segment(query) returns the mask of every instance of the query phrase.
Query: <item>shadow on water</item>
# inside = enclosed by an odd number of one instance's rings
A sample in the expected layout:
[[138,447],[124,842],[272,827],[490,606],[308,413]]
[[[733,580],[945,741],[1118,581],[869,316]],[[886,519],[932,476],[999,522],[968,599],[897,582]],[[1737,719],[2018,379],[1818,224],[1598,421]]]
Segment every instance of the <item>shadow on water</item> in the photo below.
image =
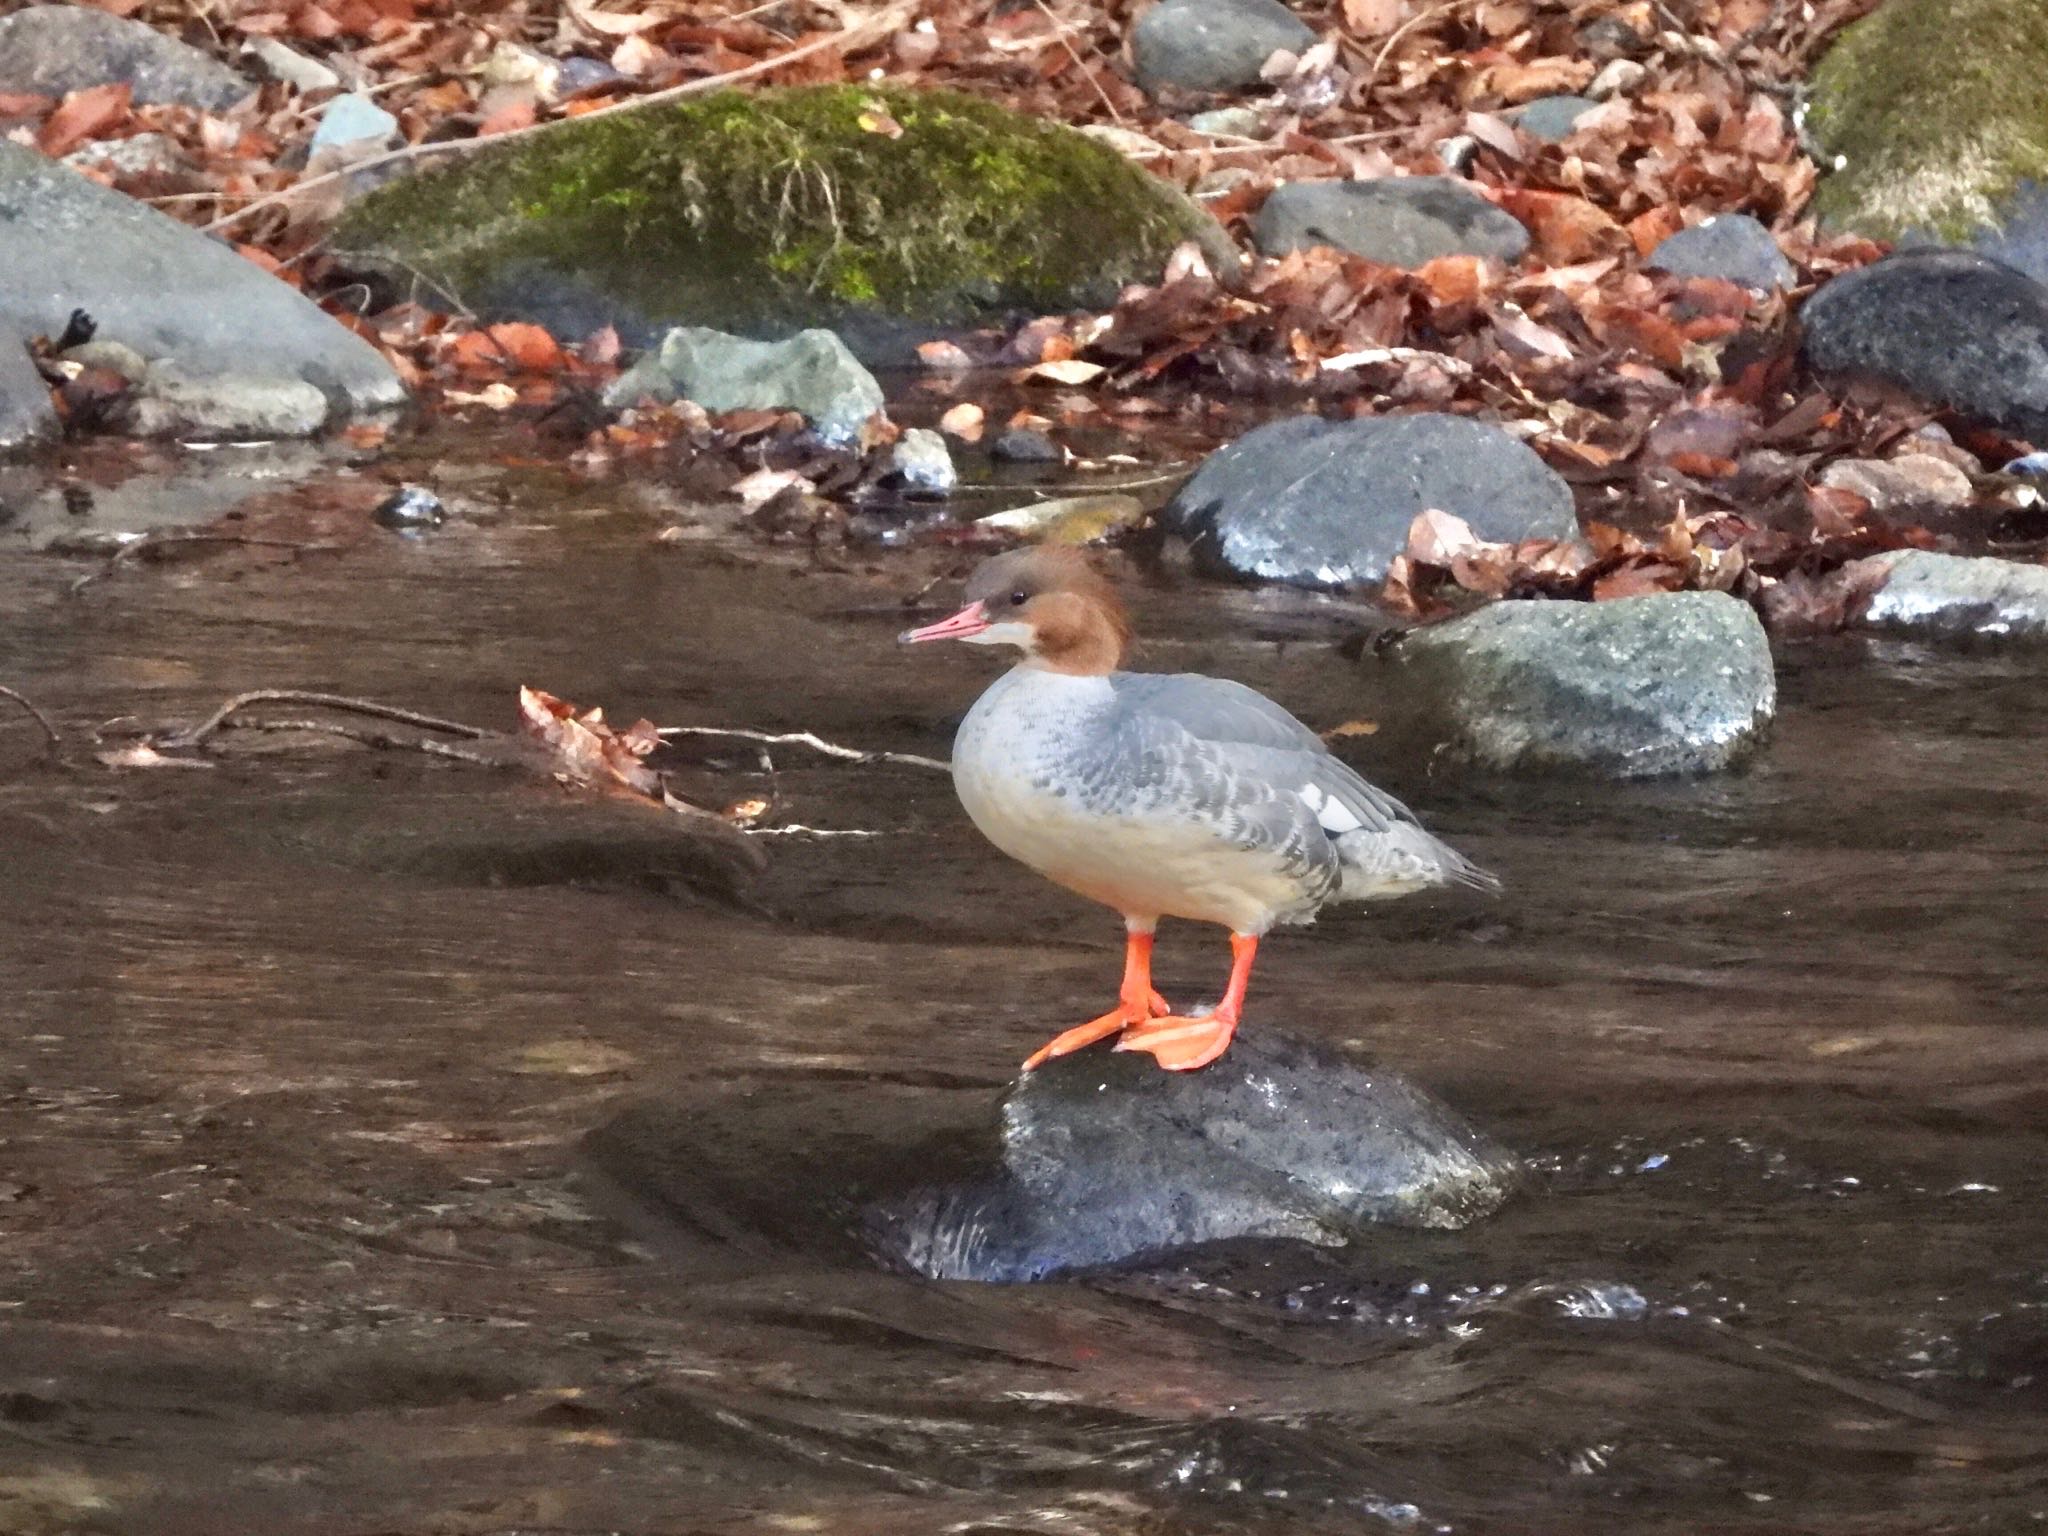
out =
[[[1114,924],[981,848],[937,775],[775,756],[779,816],[876,838],[776,838],[756,879],[674,841],[665,822],[472,769],[264,739],[203,770],[121,774],[39,764],[32,729],[0,721],[0,988],[10,1019],[0,1070],[0,1529],[129,1532],[495,1530],[1842,1532],[2020,1529],[2048,1510],[2048,1226],[2044,1214],[2048,824],[2039,661],[1841,642],[1787,653],[1777,737],[1751,772],[1705,783],[1624,787],[1464,779],[1362,739],[1352,755],[1510,882],[1497,905],[1428,902],[1339,916],[1273,942],[1251,1013],[1403,1070],[1531,1159],[1531,1188],[1465,1232],[1397,1232],[1347,1251],[1247,1243],[1084,1280],[1014,1288],[932,1284],[877,1270],[835,1212],[865,1148],[971,1121],[1043,1035],[1099,1007],[1117,967]],[[324,687],[502,724],[520,682],[662,721],[757,725],[930,753],[985,676],[985,658],[896,654],[897,602],[937,569],[915,553],[827,569],[717,540],[658,549],[649,519],[591,492],[524,490],[500,523],[278,567],[222,560],[131,572],[67,599],[70,565],[18,556],[0,574],[10,621],[0,675],[78,726],[115,716],[189,717],[249,685]],[[1140,592],[1150,665],[1240,675],[1324,725],[1375,713],[1368,673],[1331,653],[1344,620],[1313,600],[1204,590],[1155,573]],[[776,1157],[664,1172],[659,1145],[581,1176],[589,1132],[710,1095]],[[1169,993],[1214,991],[1223,946],[1183,926],[1161,944]],[[769,782],[738,748],[699,769],[737,799]]]

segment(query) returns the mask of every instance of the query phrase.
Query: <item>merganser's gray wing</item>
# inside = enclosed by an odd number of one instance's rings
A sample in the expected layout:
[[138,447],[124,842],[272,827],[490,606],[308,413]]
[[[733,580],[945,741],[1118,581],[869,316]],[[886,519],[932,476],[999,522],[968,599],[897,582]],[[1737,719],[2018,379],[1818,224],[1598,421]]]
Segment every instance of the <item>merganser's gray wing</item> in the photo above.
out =
[[1211,770],[1234,784],[1257,782],[1303,804],[1336,850],[1344,870],[1343,895],[1366,897],[1449,883],[1496,889],[1497,880],[1426,831],[1414,813],[1331,754],[1321,738],[1281,706],[1239,682],[1193,674],[1119,673],[1109,677],[1120,711],[1133,721],[1171,725],[1208,749],[1189,759],[1215,765]]

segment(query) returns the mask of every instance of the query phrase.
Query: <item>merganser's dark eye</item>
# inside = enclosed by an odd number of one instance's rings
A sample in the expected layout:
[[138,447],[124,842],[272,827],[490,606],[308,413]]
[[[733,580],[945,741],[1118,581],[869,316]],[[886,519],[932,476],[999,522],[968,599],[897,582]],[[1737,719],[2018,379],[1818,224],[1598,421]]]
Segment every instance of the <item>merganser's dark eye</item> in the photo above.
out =
[[1022,606],[1028,599],[1028,594],[1022,590],[1015,590],[1010,595],[1010,601],[1013,606]]

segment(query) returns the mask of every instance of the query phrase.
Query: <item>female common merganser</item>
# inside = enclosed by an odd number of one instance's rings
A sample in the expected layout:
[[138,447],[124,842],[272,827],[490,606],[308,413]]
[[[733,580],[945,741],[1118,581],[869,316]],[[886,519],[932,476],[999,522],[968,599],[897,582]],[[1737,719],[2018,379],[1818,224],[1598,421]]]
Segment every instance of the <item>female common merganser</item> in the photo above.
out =
[[[1132,634],[1113,588],[1073,549],[1037,546],[993,557],[974,571],[957,614],[900,636],[906,644],[943,639],[1018,647],[1024,658],[975,702],[956,735],[951,766],[958,796],[976,826],[995,846],[1053,881],[1123,913],[1128,938],[1118,1007],[1061,1034],[1023,1063],[1026,1070],[1117,1033],[1116,1049],[1148,1052],[1167,1070],[1196,1070],[1223,1055],[1238,1024],[1259,939],[1276,923],[1307,923],[1326,902],[1382,898],[1449,883],[1497,890],[1496,879],[1426,832],[1409,811],[1331,755],[1319,737],[1277,704],[1237,682],[1191,674],[1138,674],[1117,670]],[[1206,1016],[1178,1017],[1150,985],[1155,924],[1162,915],[1221,924],[1230,929],[1233,963],[1225,995]]]

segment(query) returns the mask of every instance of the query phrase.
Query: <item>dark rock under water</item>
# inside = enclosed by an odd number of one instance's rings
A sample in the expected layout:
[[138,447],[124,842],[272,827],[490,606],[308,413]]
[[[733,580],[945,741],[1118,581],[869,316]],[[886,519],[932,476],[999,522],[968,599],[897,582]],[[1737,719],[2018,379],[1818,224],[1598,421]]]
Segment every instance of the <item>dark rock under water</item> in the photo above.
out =
[[944,1279],[1020,1282],[1147,1259],[1232,1239],[1282,1238],[1329,1246],[1353,1241],[1375,1224],[1444,1229],[1461,1227],[1499,1207],[1516,1184],[1517,1160],[1409,1081],[1256,1027],[1214,1065],[1189,1075],[1162,1072],[1149,1058],[1097,1048],[1057,1060],[1013,1082],[995,1102],[984,1092],[949,1094],[940,1114],[930,1092],[910,1097],[896,1084],[712,1085],[693,1101],[639,1105],[593,1134],[586,1146],[588,1168],[672,1235],[698,1232],[821,1253],[851,1247],[886,1266]]

